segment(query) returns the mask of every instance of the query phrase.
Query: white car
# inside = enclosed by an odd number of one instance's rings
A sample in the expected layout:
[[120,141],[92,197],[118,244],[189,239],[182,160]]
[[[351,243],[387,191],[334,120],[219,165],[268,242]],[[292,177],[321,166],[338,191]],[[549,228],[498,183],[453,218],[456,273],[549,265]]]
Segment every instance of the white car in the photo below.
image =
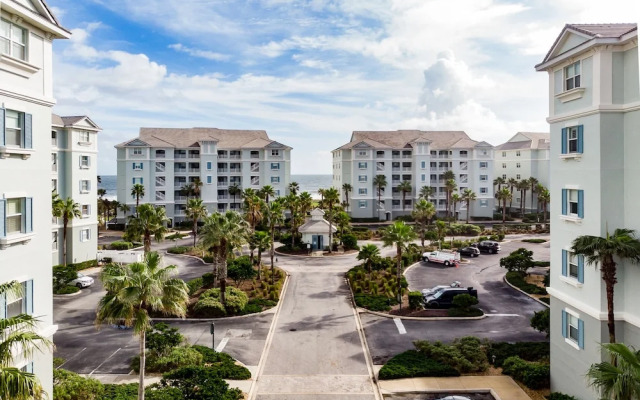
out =
[[94,283],[94,279],[88,276],[84,275],[80,273],[77,273],[77,278],[71,281],[69,284],[77,287],[81,289],[90,286]]
[[438,285],[428,289],[423,289],[421,292],[426,299],[427,296],[431,296],[445,288],[453,287],[456,288],[461,287],[461,283],[458,281],[454,281],[449,285]]
[[447,267],[452,265],[457,266],[460,261],[460,253],[456,252],[442,251],[434,251],[432,252],[427,252],[423,253],[422,258],[424,262],[440,263]]

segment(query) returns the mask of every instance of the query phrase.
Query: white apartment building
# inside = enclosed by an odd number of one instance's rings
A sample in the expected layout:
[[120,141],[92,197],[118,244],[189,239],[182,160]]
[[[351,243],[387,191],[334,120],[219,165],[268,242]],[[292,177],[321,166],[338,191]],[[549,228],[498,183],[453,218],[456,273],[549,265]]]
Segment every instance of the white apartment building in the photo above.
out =
[[[6,294],[0,297],[0,319],[25,313],[40,317],[40,322],[37,329],[42,336],[52,338],[58,327],[53,324],[52,296],[51,247],[51,109],[54,104],[52,77],[52,40],[70,38],[70,33],[61,26],[44,1],[2,0],[0,12],[0,267],[0,282],[18,281],[23,283],[24,292],[20,299]],[[33,359],[15,359],[15,366],[36,373],[48,394],[52,396],[52,352],[35,352]]]
[[[97,143],[98,133],[101,129],[88,116],[74,116],[62,117],[52,114],[51,141],[51,188],[58,193],[61,199],[72,198],[79,206],[81,213],[81,217],[72,219],[69,223],[67,229],[67,263],[77,263],[96,258],[98,229],[97,188],[97,160],[98,150]],[[54,266],[64,262],[62,245],[63,235],[62,218],[54,218],[52,229],[52,261]]]
[[[429,200],[434,202],[438,213],[443,215],[446,211],[446,198],[444,173],[449,170],[453,171],[460,195],[466,188],[476,192],[477,200],[471,203],[470,217],[493,217],[494,201],[492,185],[494,176],[494,148],[489,143],[473,141],[464,131],[437,131],[399,130],[397,131],[353,131],[350,142],[333,151],[333,186],[340,190],[342,202],[344,198],[343,184],[350,184],[353,189],[349,195],[349,207],[348,211],[353,218],[378,218],[382,220],[391,220],[400,215],[410,214],[423,186],[434,187],[435,193]],[[376,175],[384,175],[388,186],[382,190],[379,204],[377,189],[372,182]],[[412,192],[406,194],[404,208],[402,202],[403,197],[397,186],[404,181],[411,182]],[[466,219],[467,209],[465,203],[460,203],[456,210],[459,219]]]
[[[128,204],[130,208],[128,215],[134,215],[136,199],[130,194],[134,184],[143,184],[146,195],[139,201],[165,207],[167,215],[174,223],[184,221],[187,197],[181,190],[185,185],[199,180],[202,184],[200,196],[210,212],[222,212],[242,209],[242,196],[230,194],[229,187],[236,186],[241,189],[251,188],[257,190],[269,184],[275,189],[276,197],[286,195],[290,177],[291,148],[270,139],[264,130],[231,130],[212,128],[190,128],[185,129],[163,128],[141,128],[139,137],[117,145],[117,202]],[[120,220],[124,221],[124,214],[119,213]]]
[[[539,183],[548,188],[549,186],[549,169],[550,133],[519,132],[506,142],[496,147],[494,164],[495,172],[495,177],[502,177],[504,180],[515,179],[519,181],[533,177],[537,179]],[[535,195],[532,202],[531,191],[529,190],[526,195],[524,204],[526,212],[536,212],[538,204]],[[514,189],[514,193],[513,203],[519,206],[521,201],[519,192]]]
[[[548,291],[551,296],[551,390],[563,392],[584,400],[601,398],[588,387],[584,375],[591,364],[605,360],[599,344],[608,342],[606,293],[600,270],[571,253],[570,246],[575,237],[586,235],[603,236],[617,228],[640,229],[640,210],[637,201],[640,191],[640,158],[636,155],[640,144],[640,97],[637,24],[607,24],[579,25],[567,24],[537,69],[548,73],[549,118],[551,138],[550,167],[551,216],[553,227],[551,231],[551,281]],[[640,281],[640,268],[627,261],[616,260],[618,269],[615,296],[616,341],[640,348],[640,318],[638,285]]]

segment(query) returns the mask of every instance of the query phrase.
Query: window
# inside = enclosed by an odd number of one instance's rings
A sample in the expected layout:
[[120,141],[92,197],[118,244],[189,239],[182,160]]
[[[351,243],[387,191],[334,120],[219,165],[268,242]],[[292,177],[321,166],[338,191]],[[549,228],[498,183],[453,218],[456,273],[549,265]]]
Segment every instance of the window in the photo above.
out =
[[280,183],[280,177],[276,176],[272,176],[271,179],[271,183]]
[[368,152],[366,151],[361,150],[359,151],[358,152],[358,156],[367,156]]
[[0,50],[2,53],[27,62],[27,30],[3,19],[0,22]]
[[580,61],[578,61],[564,68],[565,92],[581,86],[580,77],[581,76],[580,71]]
[[562,215],[571,216],[573,217],[584,218],[584,190],[564,189],[562,191]]
[[516,174],[516,179],[519,180],[521,179],[521,175],[520,174]]
[[507,168],[507,164],[506,163],[502,163],[502,168],[505,169]]
[[[139,177],[141,178],[132,178],[132,183],[133,185],[138,184],[143,184],[143,178]],[[185,182],[187,181],[183,182],[181,183],[187,183]]]
[[486,187],[480,187],[480,194],[487,194],[488,192],[488,188]]
[[488,168],[488,162],[480,162],[479,165],[481,169],[485,169]]
[[52,131],[51,134],[51,139],[52,145],[53,147],[57,147],[57,133],[56,131]]
[[367,182],[367,176],[365,175],[359,175],[358,177],[358,181],[361,182]]
[[271,151],[271,155],[274,156],[279,156],[280,154],[280,150],[276,149],[272,149]]
[[279,170],[280,168],[280,164],[278,163],[271,163],[271,170]]
[[517,157],[521,156],[521,152],[519,150],[517,151],[516,152],[516,156],[519,156]]
[[133,163],[132,166],[133,166],[133,170],[143,170],[143,163]]
[[562,129],[562,137],[561,152],[562,154],[583,153],[583,126],[583,125],[565,128]]
[[361,169],[366,169],[367,167],[367,163],[365,162],[359,162],[358,164],[358,168]]
[[480,175],[480,181],[487,181],[488,179],[488,175]]
[[134,148],[133,151],[133,155],[142,155],[142,148]]
[[90,166],[90,158],[91,157],[82,155],[79,159],[80,159],[80,168],[83,169],[88,169]]
[[520,163],[516,163],[516,168],[521,168],[521,164]]
[[88,193],[90,190],[90,181],[88,180],[81,180],[80,185],[80,192],[83,193]]
[[507,179],[507,175],[505,174],[504,174],[501,176],[503,177],[501,178],[506,180]]
[[488,207],[488,200],[484,199],[486,200],[481,200],[479,201],[480,207]]
[[562,250],[562,275],[576,280],[580,283],[584,283],[584,256],[576,254],[570,251],[566,250]]
[[80,132],[79,135],[79,141],[83,143],[89,143],[90,141],[90,133],[88,132]]
[[277,189],[275,191],[275,196],[278,197],[280,196],[280,191],[281,190]]
[[22,211],[22,199],[8,199],[6,207],[6,227],[5,227],[7,235],[9,235],[22,232]]
[[367,206],[367,201],[365,200],[360,200],[359,203],[359,208],[366,208]]
[[425,169],[426,167],[426,163],[427,162],[423,161],[421,163],[421,169]]
[[52,251],[57,251],[58,249],[58,232],[52,232]]
[[90,229],[84,229],[80,231],[80,240],[81,242],[85,242],[89,241],[91,236],[91,232]]
[[579,317],[579,316],[567,310],[562,310],[562,332],[563,336],[567,342],[571,344],[578,349],[584,349],[584,322]]
[[426,174],[421,174],[421,181],[424,182],[426,181]]
[[206,165],[207,170],[211,170],[212,168],[212,162],[207,162]]
[[[5,146],[11,148],[21,148],[32,149],[32,115],[17,111],[0,108],[0,146]],[[2,129],[2,125],[4,125],[4,129]]]
[[460,150],[460,157],[466,157],[468,156],[468,152],[466,150],[462,150],[461,152]]
[[22,289],[21,294],[17,295],[15,294],[3,293],[0,297],[0,303],[4,304],[4,306],[0,308],[0,318],[11,318],[21,314],[33,315],[33,280],[29,280],[22,283]]
[[90,205],[83,204],[81,207],[82,215],[83,218],[85,218],[90,216]]
[[358,191],[359,195],[366,195],[367,193],[367,188],[359,188]]
[[52,179],[51,182],[52,188],[51,186],[52,191],[57,192],[57,179]]
[[32,373],[34,372],[34,365],[33,361],[26,364],[22,367],[19,369],[23,372]]
[[32,232],[32,212],[33,198],[11,198],[9,199],[0,199],[0,238],[4,238],[4,237]]
[[212,184],[212,176],[210,175],[209,174],[206,178],[206,183],[208,184]]
[[503,150],[502,155],[503,158],[506,157],[506,151],[504,151]]

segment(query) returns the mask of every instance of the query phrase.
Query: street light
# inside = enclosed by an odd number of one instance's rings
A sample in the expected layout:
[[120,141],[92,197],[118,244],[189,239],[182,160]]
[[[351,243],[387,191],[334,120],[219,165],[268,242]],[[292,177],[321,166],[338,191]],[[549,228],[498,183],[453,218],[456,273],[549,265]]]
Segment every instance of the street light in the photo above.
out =
[[215,350],[215,323],[213,322],[211,322],[210,327],[210,333],[212,336],[212,349]]

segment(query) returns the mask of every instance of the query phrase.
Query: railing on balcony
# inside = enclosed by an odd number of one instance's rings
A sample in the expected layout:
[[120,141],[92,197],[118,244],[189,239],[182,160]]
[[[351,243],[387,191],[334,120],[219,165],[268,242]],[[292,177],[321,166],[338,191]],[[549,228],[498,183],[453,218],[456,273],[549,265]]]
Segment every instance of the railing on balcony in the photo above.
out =
[[155,182],[155,186],[165,186],[165,180],[164,178],[156,177]]
[[174,168],[174,173],[186,173],[187,171],[187,169],[185,168]]
[[219,173],[225,173],[229,171],[228,168],[218,168],[217,171]]
[[408,159],[412,158],[412,155],[410,154],[403,154],[402,157],[404,159]]
[[165,194],[163,193],[156,193],[156,201],[164,201],[165,199]]
[[404,172],[411,172],[412,170],[412,168],[410,167],[403,167],[402,170]]
[[156,151],[155,156],[155,158],[165,158],[165,153],[157,153]]
[[438,167],[438,171],[448,171],[451,169],[448,167]]
[[242,169],[240,168],[230,168],[230,172],[233,173],[241,173],[242,171]]
[[392,167],[392,172],[400,172],[401,170],[401,168],[399,167]]
[[191,173],[200,173],[200,168],[190,168],[187,170]]
[[385,156],[385,154],[383,153],[376,153],[376,158],[384,158]]
[[259,166],[257,165],[255,166],[251,166],[251,172],[259,172],[260,170]]
[[220,187],[230,186],[228,185],[230,184],[226,181],[219,181],[218,183],[217,181],[217,186]]
[[241,154],[230,154],[229,157],[231,159],[241,159]]
[[155,172],[165,172],[166,166],[163,164],[156,164],[155,168]]
[[468,163],[466,162],[462,162],[464,163],[460,163],[460,169],[463,170],[467,170],[468,168]]
[[186,154],[176,153],[174,154],[174,158],[178,159],[187,158],[187,155]]
[[228,154],[224,154],[218,153],[218,158],[221,159],[227,159],[229,158]]
[[188,158],[193,159],[200,158],[200,154],[198,153],[189,153],[188,156]]
[[174,195],[174,200],[177,201],[184,201],[188,198],[186,196],[180,195],[176,195],[175,197]]
[[227,195],[218,195],[217,198],[219,200],[228,200],[230,197]]
[[259,153],[251,153],[250,156],[250,158],[254,159],[258,159],[259,157]]

